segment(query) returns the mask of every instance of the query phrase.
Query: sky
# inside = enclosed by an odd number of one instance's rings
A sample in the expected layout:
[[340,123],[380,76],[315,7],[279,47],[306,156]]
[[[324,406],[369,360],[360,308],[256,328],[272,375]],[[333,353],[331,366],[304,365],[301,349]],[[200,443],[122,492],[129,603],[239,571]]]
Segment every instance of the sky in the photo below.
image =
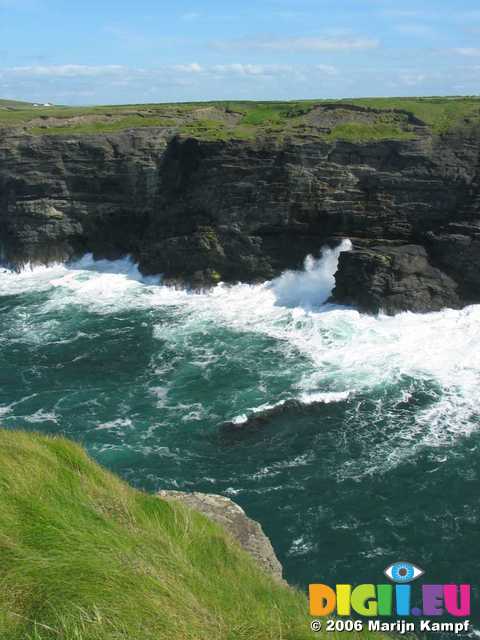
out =
[[81,0],[77,2],[54,0],[0,0],[0,98],[78,105],[240,99],[275,100],[383,96],[446,95],[479,95],[480,89],[480,0],[241,0],[237,2],[214,0],[179,0],[168,2],[160,0]]

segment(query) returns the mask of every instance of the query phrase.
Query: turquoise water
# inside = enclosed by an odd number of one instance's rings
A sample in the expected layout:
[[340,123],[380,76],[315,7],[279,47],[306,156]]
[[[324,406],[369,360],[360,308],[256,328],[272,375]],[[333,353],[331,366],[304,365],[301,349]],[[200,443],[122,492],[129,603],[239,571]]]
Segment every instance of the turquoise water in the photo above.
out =
[[84,444],[96,459],[136,486],[153,492],[161,488],[215,492],[232,497],[262,524],[273,543],[290,582],[304,587],[310,582],[380,582],[386,565],[406,559],[425,570],[428,581],[478,583],[480,524],[480,419],[478,397],[480,374],[480,306],[425,315],[403,314],[393,317],[369,317],[347,308],[323,305],[332,287],[338,252],[329,251],[320,261],[308,260],[304,272],[284,274],[279,280],[261,285],[219,286],[209,293],[191,293],[161,286],[156,279],[144,280],[130,261],[95,262],[88,257],[75,264],[0,274],[0,420],[4,427],[64,434]]

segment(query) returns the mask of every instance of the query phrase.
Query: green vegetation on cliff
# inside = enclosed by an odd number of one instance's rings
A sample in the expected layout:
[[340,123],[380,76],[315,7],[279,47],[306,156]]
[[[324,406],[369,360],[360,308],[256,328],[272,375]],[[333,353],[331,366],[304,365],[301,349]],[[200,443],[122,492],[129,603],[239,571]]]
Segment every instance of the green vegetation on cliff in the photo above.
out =
[[4,99],[0,99],[0,109],[23,109],[27,110],[33,108],[33,103],[21,101]]
[[308,638],[308,623],[305,598],[299,593],[279,586],[257,569],[253,561],[230,541],[220,528],[198,514],[134,490],[98,466],[77,446],[67,441],[16,432],[0,431],[0,632],[2,640],[37,640],[50,638],[110,640],[236,639]]
[[297,640],[311,638],[306,598],[299,592],[276,583],[259,569],[251,558],[234,543],[221,528],[203,516],[176,503],[170,503],[133,489],[92,461],[80,447],[64,439],[0,429],[0,639],[5,640],[274,640]]
[[372,98],[345,100],[314,100],[283,102],[253,102],[243,101],[86,107],[34,106],[28,103],[0,102],[0,128],[16,128],[35,135],[85,135],[114,132],[141,127],[162,127],[183,135],[209,140],[254,139],[258,137],[323,139],[362,142],[384,139],[407,139],[427,134],[442,134],[455,129],[480,124],[480,98],[476,97],[426,98]]

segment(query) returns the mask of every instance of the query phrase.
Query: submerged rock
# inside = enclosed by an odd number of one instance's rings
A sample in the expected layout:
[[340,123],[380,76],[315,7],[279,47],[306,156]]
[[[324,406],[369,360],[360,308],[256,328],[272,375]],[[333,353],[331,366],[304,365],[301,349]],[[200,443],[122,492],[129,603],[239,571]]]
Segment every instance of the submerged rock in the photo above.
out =
[[221,495],[207,494],[196,492],[192,493],[163,490],[157,493],[162,499],[178,501],[199,512],[223,526],[227,531],[240,545],[246,551],[256,560],[260,567],[278,581],[283,583],[282,572],[282,567],[276,556],[272,546],[259,523],[249,518],[245,513],[242,508],[230,499]]

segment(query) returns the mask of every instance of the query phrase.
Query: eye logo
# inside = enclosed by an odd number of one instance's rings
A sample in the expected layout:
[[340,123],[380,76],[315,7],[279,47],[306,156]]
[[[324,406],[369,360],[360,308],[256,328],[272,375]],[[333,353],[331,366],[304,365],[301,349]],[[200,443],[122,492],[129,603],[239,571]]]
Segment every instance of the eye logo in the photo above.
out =
[[408,562],[396,562],[385,569],[384,573],[390,580],[396,583],[403,584],[411,582],[415,580],[425,573],[423,570]]
[[[448,615],[458,618],[467,618],[471,612],[471,584],[421,584],[419,589],[410,584],[424,574],[423,570],[410,562],[400,561],[387,566],[384,573],[393,584],[361,584],[356,586],[349,584],[337,584],[335,588],[322,584],[309,584],[310,614],[317,617],[329,616],[336,611],[336,616],[351,616],[352,611],[361,616],[370,617],[388,617],[395,615],[402,617],[415,616],[431,617]],[[419,600],[419,595],[414,591],[421,591],[421,607],[412,605],[412,599]],[[388,630],[377,628],[372,630]]]

